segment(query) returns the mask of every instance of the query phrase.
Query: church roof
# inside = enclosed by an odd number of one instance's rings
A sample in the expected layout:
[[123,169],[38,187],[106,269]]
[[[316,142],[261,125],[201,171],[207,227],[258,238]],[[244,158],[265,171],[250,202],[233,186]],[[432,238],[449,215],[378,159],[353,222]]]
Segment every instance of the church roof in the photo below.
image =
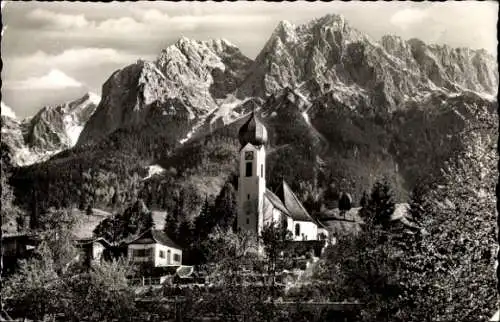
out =
[[275,195],[271,190],[267,189],[266,188],[265,195],[265,196],[268,200],[274,207],[278,209],[282,212],[289,216],[291,216],[290,214],[283,203],[278,196]]
[[239,140],[241,145],[244,146],[249,143],[256,146],[260,146],[266,144],[268,139],[268,135],[267,130],[265,127],[256,116],[253,111],[249,118],[243,125],[240,129],[238,134]]
[[281,184],[277,191],[276,195],[284,205],[288,212],[287,212],[293,220],[298,221],[307,221],[317,223],[309,214],[300,201],[285,181]]

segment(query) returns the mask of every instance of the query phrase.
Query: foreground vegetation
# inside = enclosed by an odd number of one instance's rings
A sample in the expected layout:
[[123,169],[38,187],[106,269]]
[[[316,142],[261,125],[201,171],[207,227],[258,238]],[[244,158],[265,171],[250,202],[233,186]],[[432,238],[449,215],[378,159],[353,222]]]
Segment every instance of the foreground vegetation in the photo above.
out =
[[[349,301],[362,303],[360,321],[486,321],[493,311],[496,303],[495,281],[493,269],[495,243],[494,216],[494,178],[491,174],[496,159],[485,147],[491,147],[491,141],[480,144],[470,144],[468,149],[447,164],[439,181],[426,183],[414,190],[411,198],[410,219],[421,228],[419,232],[409,233],[404,227],[392,225],[389,217],[394,208],[394,197],[389,182],[378,182],[364,200],[361,214],[365,223],[362,234],[339,239],[337,244],[328,248],[316,268],[314,276],[305,285],[298,285],[287,291],[274,287],[274,279],[263,279],[263,288],[246,287],[238,280],[238,273],[244,267],[251,267],[256,272],[274,274],[277,261],[283,260],[280,249],[282,234],[279,229],[266,231],[267,259],[262,264],[254,254],[255,242],[251,237],[232,233],[230,223],[216,222],[201,242],[199,250],[207,261],[215,264],[212,273],[220,283],[212,292],[184,291],[183,316],[185,321],[195,320],[200,314],[213,314],[227,321],[323,321],[329,312],[295,311],[289,315],[278,315],[277,300],[284,295],[300,301]],[[56,312],[76,321],[142,320],[148,314],[156,313],[159,318],[175,315],[175,308],[166,306],[138,306],[126,282],[126,264],[117,262],[104,264],[87,272],[70,263],[73,256],[65,226],[72,224],[70,219],[60,220],[61,212],[57,213],[45,225],[64,223],[47,230],[38,257],[22,264],[20,271],[9,279],[1,295],[11,299],[7,302],[10,309],[20,311],[27,317],[40,320]],[[224,194],[232,195],[229,186]],[[474,137],[475,143],[484,138]]]
[[[496,300],[494,270],[495,230],[495,145],[489,131],[476,131],[472,123],[463,131],[471,131],[446,140],[442,134],[418,127],[422,122],[411,123],[411,118],[425,118],[421,110],[410,111],[404,124],[396,127],[408,132],[401,136],[394,129],[388,143],[380,133],[384,119],[375,114],[367,133],[374,134],[358,136],[356,130],[368,128],[361,118],[346,123],[344,115],[333,115],[319,109],[313,121],[329,141],[331,151],[344,151],[345,155],[338,157],[315,148],[308,151],[310,136],[294,133],[290,134],[303,157],[297,158],[286,147],[270,155],[270,166],[277,181],[282,176],[290,181],[309,210],[317,210],[330,201],[338,199],[339,190],[354,191],[355,201],[363,206],[361,213],[365,224],[360,235],[339,239],[337,244],[327,249],[308,284],[294,287],[286,294],[299,300],[357,301],[363,304],[361,319],[367,321],[486,321],[494,311]],[[162,143],[152,140],[151,144],[98,148],[89,159],[81,157],[78,150],[70,151],[48,163],[13,172],[19,203],[13,202],[14,194],[9,184],[2,156],[2,224],[13,220],[19,227],[28,228],[22,211],[31,213],[29,226],[40,233],[43,241],[35,257],[22,263],[19,270],[6,281],[1,292],[8,310],[34,320],[42,320],[60,313],[76,321],[138,321],[155,310],[162,317],[175,315],[170,307],[138,307],[126,279],[128,271],[126,263],[114,262],[87,270],[74,261],[75,255],[69,232],[74,220],[63,210],[75,205],[82,209],[105,205],[116,214],[97,228],[96,234],[116,241],[152,226],[150,214],[137,199],[142,197],[145,205],[167,209],[166,227],[155,227],[164,230],[183,246],[189,264],[199,260],[216,264],[213,273],[224,283],[212,293],[185,292],[185,321],[194,320],[197,314],[211,312],[229,320],[297,321],[306,314],[301,312],[294,316],[276,316],[270,307],[282,294],[274,288],[272,279],[265,282],[266,287],[254,289],[241,286],[236,274],[241,267],[248,266],[259,272],[273,273],[278,261],[283,260],[279,251],[280,243],[269,243],[267,263],[261,263],[252,254],[251,238],[232,233],[235,212],[234,163],[237,146],[234,133],[218,133],[179,150],[159,151],[160,156],[149,155],[147,160],[163,160],[167,175],[144,183],[139,168],[148,164],[143,156],[156,150],[151,146]],[[403,194],[398,173],[372,185],[371,170],[377,177],[388,172],[386,160],[382,158],[366,167],[360,165],[388,149],[400,152],[398,164],[410,163],[404,170],[413,183],[410,195],[411,220],[421,228],[418,232],[408,233],[404,228],[392,225],[388,216]],[[432,130],[444,132],[448,117],[436,117]],[[290,141],[276,130],[272,139],[276,146]],[[310,321],[326,319],[322,312],[304,318]],[[217,190],[202,180],[203,175],[217,182]],[[497,125],[490,118],[478,119],[486,126]],[[427,169],[434,166],[430,176],[416,176]],[[437,160],[427,162],[436,150],[440,150]],[[318,156],[326,159],[326,166],[317,165]],[[346,155],[355,153],[359,153],[355,163]],[[373,187],[364,198],[359,198],[367,187]],[[119,139],[108,141],[119,146],[123,140]],[[415,150],[415,145],[426,147],[424,152]],[[453,129],[463,129],[462,122]],[[224,175],[215,177],[221,168]],[[417,136],[418,142],[407,139]],[[393,127],[398,120],[395,112]],[[427,167],[416,169],[424,163]],[[148,151],[132,151],[140,148]]]

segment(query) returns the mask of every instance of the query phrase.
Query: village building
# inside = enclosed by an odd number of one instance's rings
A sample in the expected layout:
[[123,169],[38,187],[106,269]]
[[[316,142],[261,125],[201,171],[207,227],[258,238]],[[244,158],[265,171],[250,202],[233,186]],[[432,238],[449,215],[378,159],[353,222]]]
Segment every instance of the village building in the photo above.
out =
[[80,251],[81,261],[88,267],[98,264],[105,260],[110,260],[112,257],[111,251],[112,245],[106,239],[102,238],[89,238],[87,239],[77,239],[75,242],[76,246]]
[[294,241],[328,240],[329,234],[325,226],[312,217],[304,207],[287,183],[284,180],[275,193],[266,187],[266,151],[265,146],[268,140],[267,130],[253,112],[250,117],[239,130],[239,140],[242,146],[240,151],[239,162],[238,201],[237,229],[243,231],[249,231],[260,235],[265,227],[272,224],[281,224],[292,233]]
[[[342,211],[338,208],[330,209],[323,209],[314,216],[326,227],[327,227],[331,234],[337,237],[354,236],[359,235],[363,230],[365,223],[360,214],[362,209],[361,207],[355,207],[348,210]],[[409,213],[409,205],[406,203],[399,203],[395,205],[394,211],[391,215],[389,221],[391,230],[394,234],[398,233],[403,234],[407,234],[426,233],[423,229],[413,222]]]
[[182,262],[182,251],[181,247],[177,245],[161,230],[149,229],[138,236],[127,242],[127,256],[131,263],[134,264],[151,267],[179,266]]
[[15,270],[20,259],[27,259],[33,256],[35,248],[39,244],[40,240],[36,235],[24,233],[11,233],[7,234],[3,233],[1,239],[2,237],[2,257],[3,273],[7,275],[11,273]]

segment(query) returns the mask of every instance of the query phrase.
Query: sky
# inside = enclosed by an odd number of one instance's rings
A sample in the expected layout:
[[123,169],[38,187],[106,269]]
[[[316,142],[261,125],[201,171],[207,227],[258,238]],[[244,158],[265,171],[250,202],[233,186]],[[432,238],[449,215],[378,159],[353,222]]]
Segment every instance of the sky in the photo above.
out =
[[2,77],[2,112],[6,104],[21,118],[32,115],[45,105],[53,105],[78,98],[88,91],[100,94],[102,85],[113,72],[135,62],[139,58],[153,60],[160,51],[183,36],[198,40],[224,38],[236,45],[250,58],[255,58],[280,20],[287,20],[294,24],[301,24],[328,14],[341,14],[355,28],[367,34],[375,40],[386,34],[398,35],[405,39],[418,38],[427,43],[445,44],[455,47],[483,48],[496,55],[497,46],[496,29],[498,10],[497,2],[369,2],[287,2],[275,3],[259,1],[255,2],[154,2],[146,1],[118,3],[66,2],[20,2],[2,1],[2,18],[3,24],[1,50],[3,64]]

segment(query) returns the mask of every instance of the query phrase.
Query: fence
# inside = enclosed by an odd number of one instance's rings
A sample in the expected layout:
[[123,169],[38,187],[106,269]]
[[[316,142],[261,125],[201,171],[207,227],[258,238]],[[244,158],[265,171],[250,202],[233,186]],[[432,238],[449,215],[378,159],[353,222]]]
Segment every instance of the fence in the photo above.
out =
[[140,278],[133,278],[129,279],[129,284],[133,286],[144,286],[161,285],[162,280],[161,279],[160,277],[144,277]]

